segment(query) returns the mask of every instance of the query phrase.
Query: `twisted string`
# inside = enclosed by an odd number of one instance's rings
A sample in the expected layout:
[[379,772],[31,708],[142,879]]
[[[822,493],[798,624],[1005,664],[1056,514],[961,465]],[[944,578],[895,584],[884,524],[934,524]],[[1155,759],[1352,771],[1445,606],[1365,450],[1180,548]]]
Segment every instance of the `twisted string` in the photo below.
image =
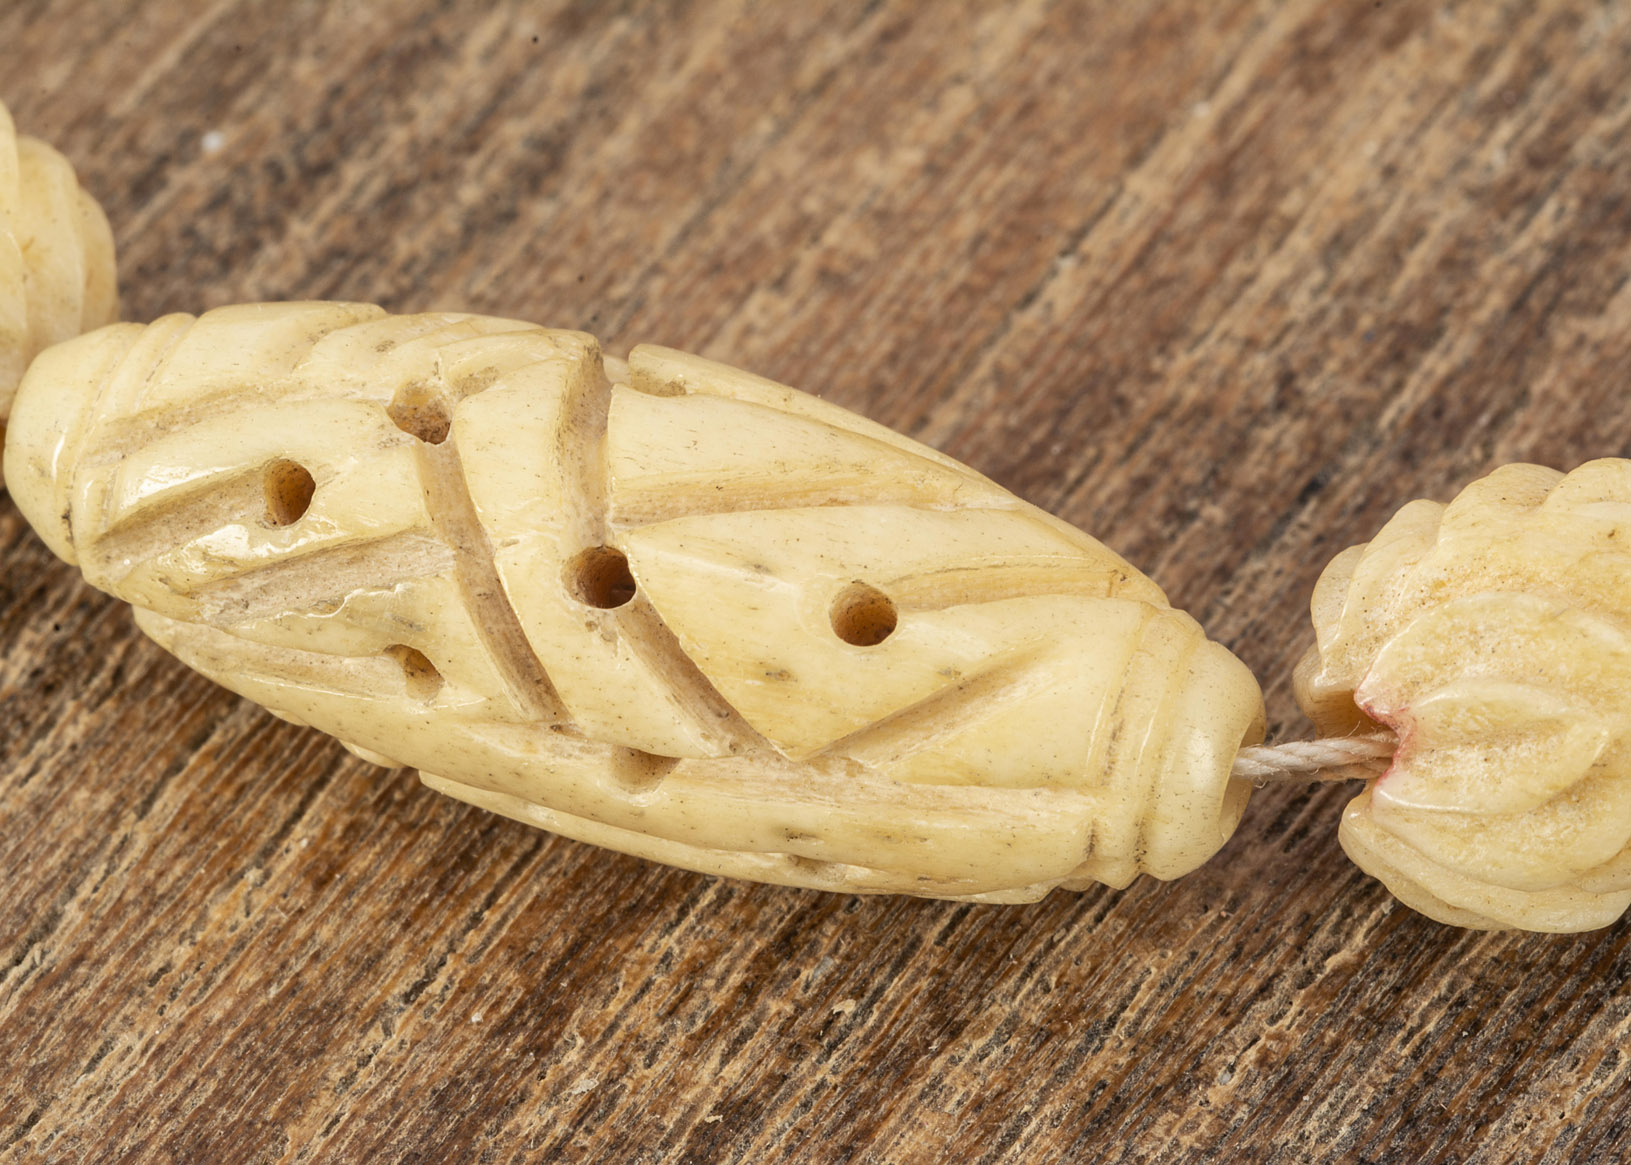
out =
[[1242,748],[1233,763],[1232,776],[1249,781],[1260,787],[1272,782],[1297,781],[1339,781],[1374,778],[1387,770],[1398,744],[1397,736],[1390,731],[1350,737],[1288,742],[1270,746],[1251,746]]

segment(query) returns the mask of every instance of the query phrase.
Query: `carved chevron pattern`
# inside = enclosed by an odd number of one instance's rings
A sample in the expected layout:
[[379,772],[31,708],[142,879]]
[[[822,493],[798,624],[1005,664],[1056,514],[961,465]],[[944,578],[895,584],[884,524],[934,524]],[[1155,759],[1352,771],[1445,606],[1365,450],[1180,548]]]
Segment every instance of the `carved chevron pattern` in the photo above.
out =
[[684,354],[643,347],[609,377],[592,338],[459,314],[393,317],[359,304],[251,305],[101,331],[53,354],[25,383],[18,419],[72,451],[56,474],[42,454],[16,493],[32,521],[100,587],[136,605],[142,628],[185,661],[288,718],[328,730],[371,759],[416,765],[434,787],[563,833],[698,869],[801,885],[1006,900],[1035,898],[1053,886],[1182,874],[1215,851],[1238,819],[1246,791],[1227,777],[1237,745],[1260,734],[1261,698],[1245,669],[1111,551],[955,462],[818,399]]

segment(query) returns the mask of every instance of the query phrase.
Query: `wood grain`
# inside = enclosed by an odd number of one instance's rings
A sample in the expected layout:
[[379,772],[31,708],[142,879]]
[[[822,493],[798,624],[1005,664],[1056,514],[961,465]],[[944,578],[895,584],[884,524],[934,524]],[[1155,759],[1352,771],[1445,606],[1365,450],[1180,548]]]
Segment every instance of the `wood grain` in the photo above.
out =
[[[910,3],[337,4],[229,1],[142,6],[21,0],[0,7],[0,92],[20,126],[63,149],[115,224],[129,319],[267,297],[350,297],[401,311],[461,307],[689,349],[798,385],[934,444],[1122,550],[1264,677],[1275,736],[1307,731],[1289,696],[1290,667],[1309,640],[1307,597],[1323,563],[1415,496],[1443,498],[1503,461],[1571,465],[1631,450],[1631,7],[1583,0]],[[481,1162],[1618,1161],[1631,1152],[1631,923],[1572,937],[1464,933],[1415,916],[1347,863],[1334,841],[1343,788],[1263,790],[1232,843],[1196,876],[1006,908],[849,898],[709,880],[558,840],[428,793],[406,772],[385,775],[208,685],[139,637],[126,613],[55,561],[0,502],[0,1161]]]

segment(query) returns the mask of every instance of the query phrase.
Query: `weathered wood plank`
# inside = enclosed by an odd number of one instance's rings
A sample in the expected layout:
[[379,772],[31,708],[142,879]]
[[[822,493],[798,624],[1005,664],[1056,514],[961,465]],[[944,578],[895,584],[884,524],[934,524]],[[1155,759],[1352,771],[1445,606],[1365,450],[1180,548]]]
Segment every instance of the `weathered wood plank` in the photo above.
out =
[[[1263,676],[1275,731],[1304,730],[1288,691],[1318,570],[1413,496],[1443,497],[1500,462],[1631,454],[1631,8],[1608,2],[913,3],[520,5],[253,3],[127,6],[23,0],[0,8],[0,92],[21,127],[62,147],[114,222],[130,319],[254,298],[346,296],[405,310],[457,306],[690,349],[810,389],[943,448],[1127,553]],[[0,1161],[1414,1161],[1619,1160],[1631,1143],[1627,926],[1570,938],[1465,934],[1412,915],[1347,863],[1334,841],[1343,790],[1264,790],[1226,851],[1192,878],[1002,908],[836,897],[713,881],[557,840],[427,793],[405,772],[385,776],[189,675],[44,550],[0,502]]]

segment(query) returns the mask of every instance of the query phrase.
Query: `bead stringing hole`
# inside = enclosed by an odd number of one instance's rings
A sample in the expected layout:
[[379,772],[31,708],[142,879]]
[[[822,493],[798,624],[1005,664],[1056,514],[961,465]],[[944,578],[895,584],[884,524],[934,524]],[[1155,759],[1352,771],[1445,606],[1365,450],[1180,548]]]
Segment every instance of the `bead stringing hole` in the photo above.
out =
[[448,438],[452,418],[446,403],[439,394],[422,384],[415,383],[404,386],[396,392],[387,410],[392,422],[401,430],[428,444],[441,444]]
[[436,696],[443,684],[443,678],[438,670],[424,654],[416,649],[402,644],[398,644],[385,648],[384,654],[396,660],[402,668],[409,696],[415,699],[428,701]]
[[295,462],[287,460],[276,460],[266,467],[263,478],[267,523],[277,527],[289,526],[303,517],[309,508],[315,491],[315,480],[306,468]]
[[672,769],[678,765],[679,758],[658,755],[631,748],[623,748],[613,753],[611,765],[613,774],[618,785],[627,793],[634,794],[646,793],[655,790]]
[[897,612],[893,601],[877,588],[857,580],[842,591],[834,601],[830,610],[830,620],[835,633],[843,642],[856,646],[874,646],[888,638],[897,627]]
[[614,609],[629,603],[636,593],[637,585],[624,555],[616,549],[602,546],[582,551],[567,565],[568,586],[578,599],[589,606],[601,609]]

